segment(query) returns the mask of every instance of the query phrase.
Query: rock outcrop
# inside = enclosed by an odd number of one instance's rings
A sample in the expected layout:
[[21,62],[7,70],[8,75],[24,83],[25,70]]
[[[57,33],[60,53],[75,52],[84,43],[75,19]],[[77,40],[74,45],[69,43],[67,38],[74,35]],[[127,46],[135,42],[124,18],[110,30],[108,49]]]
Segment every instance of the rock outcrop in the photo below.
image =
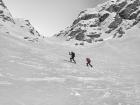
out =
[[0,21],[6,22],[7,21],[14,23],[15,23],[13,18],[11,14],[5,5],[2,0],[0,0]]
[[88,9],[81,12],[80,12],[79,16],[75,20],[72,25],[65,30],[62,31],[58,34],[55,36],[62,36],[66,37],[67,40],[75,39],[75,40],[91,42],[96,42],[105,40],[111,38],[119,38],[123,36],[127,30],[139,23],[140,19],[140,1],[138,0],[110,0],[98,6],[97,7]]

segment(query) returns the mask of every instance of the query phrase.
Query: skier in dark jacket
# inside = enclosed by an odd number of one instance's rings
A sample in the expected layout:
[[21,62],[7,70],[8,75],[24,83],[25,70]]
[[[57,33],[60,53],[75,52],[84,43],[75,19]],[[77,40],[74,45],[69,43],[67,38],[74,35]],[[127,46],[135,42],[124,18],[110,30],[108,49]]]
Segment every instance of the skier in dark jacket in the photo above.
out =
[[91,65],[91,62],[90,58],[86,58],[86,62],[87,68],[90,64],[90,67],[94,67]]
[[72,50],[71,52],[69,52],[70,57],[71,55],[70,59],[70,63],[71,62],[73,61],[76,65],[76,62],[74,58],[75,58],[75,54]]

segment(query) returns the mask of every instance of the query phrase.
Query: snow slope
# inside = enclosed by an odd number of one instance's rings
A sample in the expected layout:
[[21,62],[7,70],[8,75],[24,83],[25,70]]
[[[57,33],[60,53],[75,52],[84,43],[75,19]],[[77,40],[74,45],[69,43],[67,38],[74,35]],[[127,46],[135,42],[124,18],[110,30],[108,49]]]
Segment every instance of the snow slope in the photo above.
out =
[[[39,39],[37,43],[27,41],[15,36],[19,36],[19,34],[9,34],[1,32],[0,35],[0,105],[140,105],[140,66],[140,51],[139,47],[140,43],[139,32],[140,32],[139,28],[135,27],[128,32],[126,37],[119,40],[110,40],[97,45],[75,46],[70,43],[72,42],[66,42],[61,39],[54,38],[44,39]],[[70,63],[68,52],[71,51],[75,51],[77,64]],[[85,62],[85,57],[89,57],[92,59],[93,69],[86,67]]]
[[[39,34],[30,23],[28,20],[21,19],[17,19],[13,18],[9,11],[2,1],[0,0],[0,105],[140,105],[140,77],[139,79],[140,71],[140,55],[139,57],[140,51],[139,47],[140,45],[140,40],[139,35],[140,31],[138,27],[134,27],[127,31],[126,36],[118,40],[115,39],[92,45],[87,43],[85,46],[75,46],[71,40],[67,42],[63,40],[63,37],[58,39],[59,38],[54,37],[46,39],[39,35]],[[68,52],[73,50],[76,54],[76,58],[77,64],[70,63]],[[92,59],[93,69],[86,67],[85,60],[86,57],[90,57]],[[92,9],[88,11],[92,13]],[[70,30],[69,26],[66,30]],[[64,36],[66,34],[62,32]]]
[[[43,36],[39,34],[39,32],[35,30],[35,29],[28,20],[20,18],[14,18],[9,11],[8,8],[7,8],[2,0],[0,0],[0,32],[4,32],[3,33],[14,35],[15,33],[17,38],[18,37],[21,37],[19,38],[24,39],[28,41],[34,41],[32,42],[38,41],[38,39],[43,37]],[[17,36],[17,34],[18,34],[20,35]]]

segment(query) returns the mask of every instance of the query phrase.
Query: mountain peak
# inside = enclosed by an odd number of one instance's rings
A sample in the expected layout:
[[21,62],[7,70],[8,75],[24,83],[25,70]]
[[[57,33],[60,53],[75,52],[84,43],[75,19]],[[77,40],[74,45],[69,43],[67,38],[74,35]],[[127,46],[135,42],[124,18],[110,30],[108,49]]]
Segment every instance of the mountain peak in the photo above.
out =
[[2,0],[0,0],[0,21],[3,22],[10,22],[15,23],[13,18],[11,14]]
[[[8,33],[16,33],[14,32],[18,33],[17,32],[23,35],[23,39],[31,40],[33,39],[37,39],[41,36],[38,31],[36,31],[34,27],[33,27],[29,21],[29,20],[21,18],[13,18],[11,14],[7,8],[2,0],[0,0],[0,17],[1,29],[0,31]],[[23,34],[24,32],[24,36]]]
[[128,29],[129,29],[138,24],[140,20],[140,1],[138,0],[110,0],[102,4],[100,4],[96,7],[94,8],[90,8],[80,12],[79,16],[77,17],[73,23],[69,28],[69,29],[61,31],[57,36],[64,36],[66,39],[67,40],[75,39],[76,40],[90,42],[90,43],[95,42],[101,41],[112,38],[119,38],[123,36],[124,36]]

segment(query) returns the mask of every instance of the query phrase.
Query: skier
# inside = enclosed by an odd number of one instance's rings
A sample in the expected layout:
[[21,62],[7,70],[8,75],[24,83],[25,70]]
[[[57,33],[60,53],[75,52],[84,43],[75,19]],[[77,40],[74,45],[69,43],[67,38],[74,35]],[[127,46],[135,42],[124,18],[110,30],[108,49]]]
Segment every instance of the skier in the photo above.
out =
[[70,63],[71,62],[73,61],[76,65],[76,62],[74,58],[75,56],[75,54],[72,50],[71,52],[69,52],[70,57],[71,55],[70,59]]
[[86,58],[86,62],[87,68],[90,64],[90,67],[94,67],[91,65],[91,62],[90,58]]

